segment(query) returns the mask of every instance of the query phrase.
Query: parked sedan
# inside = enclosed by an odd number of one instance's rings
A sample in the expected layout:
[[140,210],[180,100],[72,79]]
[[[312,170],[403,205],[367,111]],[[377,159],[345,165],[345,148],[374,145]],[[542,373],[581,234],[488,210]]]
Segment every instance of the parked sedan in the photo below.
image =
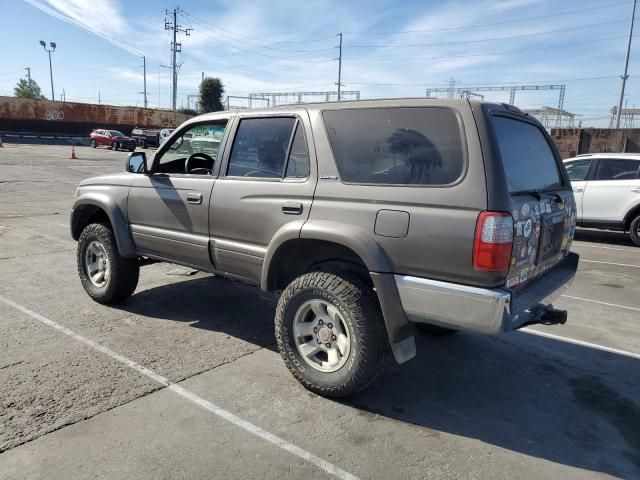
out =
[[134,151],[137,145],[137,143],[135,139],[128,137],[119,131],[115,130],[95,129],[90,133],[91,143],[91,147],[95,148],[98,146],[104,146],[111,147],[114,151],[123,150]]
[[640,246],[640,154],[619,153],[597,153],[581,155],[565,160],[565,166],[571,180],[576,203],[577,225],[584,227],[627,231],[635,245]]

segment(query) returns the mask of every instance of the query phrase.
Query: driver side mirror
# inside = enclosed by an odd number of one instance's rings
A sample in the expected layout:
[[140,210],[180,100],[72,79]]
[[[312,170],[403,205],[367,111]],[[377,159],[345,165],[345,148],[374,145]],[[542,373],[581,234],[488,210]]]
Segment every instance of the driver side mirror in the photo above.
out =
[[130,173],[147,173],[147,167],[146,156],[145,152],[140,152],[134,151],[128,155],[126,163],[126,171]]

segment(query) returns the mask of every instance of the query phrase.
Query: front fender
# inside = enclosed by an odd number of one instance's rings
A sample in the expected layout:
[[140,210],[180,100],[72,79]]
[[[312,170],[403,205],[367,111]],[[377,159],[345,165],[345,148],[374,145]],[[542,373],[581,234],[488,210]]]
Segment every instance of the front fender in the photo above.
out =
[[[122,256],[132,258],[137,257],[134,243],[130,233],[127,216],[124,210],[112,196],[103,191],[97,190],[91,190],[89,191],[81,192],[73,205],[70,221],[72,237],[76,240],[80,237],[80,233],[78,226],[82,217],[82,210],[84,206],[90,205],[99,208],[105,212],[109,219],[113,230],[119,252]],[[126,194],[123,199],[126,201]]]

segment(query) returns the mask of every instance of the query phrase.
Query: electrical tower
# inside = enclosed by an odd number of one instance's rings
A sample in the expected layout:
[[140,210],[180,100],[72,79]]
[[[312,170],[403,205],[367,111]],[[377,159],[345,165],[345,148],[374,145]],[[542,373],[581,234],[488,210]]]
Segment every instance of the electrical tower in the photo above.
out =
[[165,13],[168,18],[165,19],[165,30],[171,30],[173,33],[173,40],[171,44],[172,60],[171,66],[172,70],[172,108],[174,112],[176,110],[177,92],[177,76],[178,74],[176,62],[176,54],[181,52],[181,43],[177,42],[177,34],[181,32],[188,36],[189,36],[192,30],[191,28],[184,28],[177,23],[177,14],[183,11],[178,7],[177,7],[171,11],[166,10]]
[[626,129],[635,128],[636,117],[640,117],[640,109],[636,108],[623,108],[621,111],[621,115],[618,117],[617,113],[619,108],[615,106],[610,109],[611,116],[609,128],[621,128]]
[[249,93],[249,109],[252,105],[251,101],[255,99],[259,100],[270,99],[271,106],[301,103],[330,102],[335,100],[342,101],[347,97],[351,100],[360,100],[360,91],[341,91],[312,91],[290,92],[257,92]]
[[496,86],[486,86],[458,88],[454,87],[455,82],[452,78],[449,83],[449,87],[429,89],[426,90],[426,96],[430,98],[432,93],[447,93],[448,98],[452,98],[455,96],[460,96],[460,98],[470,98],[472,95],[482,97],[474,92],[503,91],[510,91],[510,97],[509,104],[515,104],[515,96],[517,91],[524,91],[555,90],[559,90],[559,95],[556,120],[556,127],[561,126],[562,120],[567,118],[564,113],[564,102],[566,89],[566,85],[518,85]]

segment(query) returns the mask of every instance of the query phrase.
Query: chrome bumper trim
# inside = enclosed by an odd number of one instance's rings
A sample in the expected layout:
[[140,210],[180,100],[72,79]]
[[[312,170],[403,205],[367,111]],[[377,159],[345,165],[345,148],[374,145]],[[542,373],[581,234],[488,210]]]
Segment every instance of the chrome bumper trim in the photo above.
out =
[[394,275],[404,311],[411,322],[428,323],[449,328],[473,331],[493,335],[518,328],[526,323],[534,322],[542,309],[563,293],[570,286],[577,270],[578,255],[572,253],[539,278],[534,280],[522,290],[517,292],[506,288],[487,289],[403,275]]

